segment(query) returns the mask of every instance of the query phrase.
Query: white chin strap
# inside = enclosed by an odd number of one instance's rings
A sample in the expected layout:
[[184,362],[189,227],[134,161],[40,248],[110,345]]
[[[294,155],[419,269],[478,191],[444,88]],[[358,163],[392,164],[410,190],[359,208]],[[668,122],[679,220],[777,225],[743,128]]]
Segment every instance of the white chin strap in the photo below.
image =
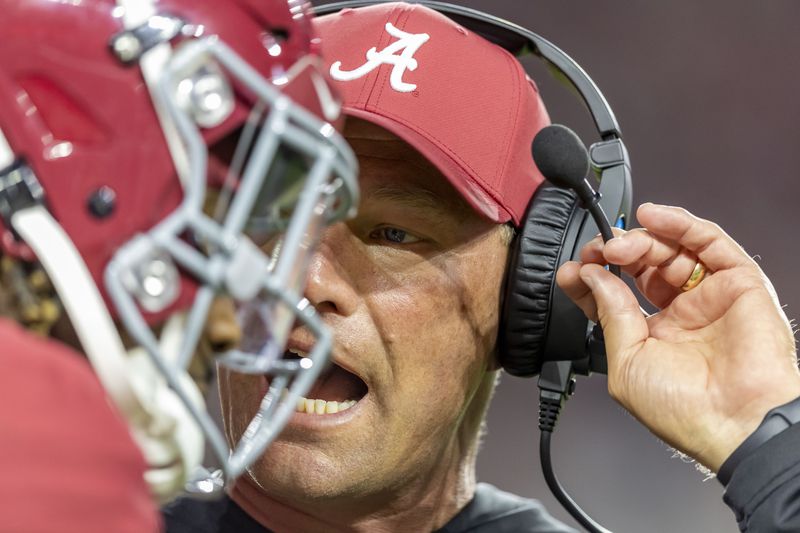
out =
[[[167,501],[181,492],[187,479],[201,462],[203,451],[203,435],[180,400],[167,386],[148,355],[140,349],[127,353],[100,293],[83,260],[69,237],[43,206],[35,206],[16,212],[11,219],[12,226],[34,252],[49,276],[70,319],[86,355],[115,406],[127,419],[133,437],[142,451],[149,466],[145,477],[158,501]],[[167,324],[161,347],[169,351],[171,345],[180,344],[180,318]],[[203,406],[203,399],[190,377],[184,372],[184,385],[198,405]]]

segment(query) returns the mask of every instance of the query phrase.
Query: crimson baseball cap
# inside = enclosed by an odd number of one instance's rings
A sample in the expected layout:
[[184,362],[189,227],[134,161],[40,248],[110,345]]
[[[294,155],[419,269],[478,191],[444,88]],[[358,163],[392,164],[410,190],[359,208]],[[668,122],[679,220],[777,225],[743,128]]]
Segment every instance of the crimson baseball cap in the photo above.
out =
[[496,223],[512,222],[519,225],[531,196],[544,179],[533,162],[530,146],[536,133],[550,122],[536,86],[513,55],[435,11],[423,6],[397,2],[345,10],[314,19],[328,71],[343,98],[345,114],[363,119],[385,128],[415,148],[437,167],[475,210]]

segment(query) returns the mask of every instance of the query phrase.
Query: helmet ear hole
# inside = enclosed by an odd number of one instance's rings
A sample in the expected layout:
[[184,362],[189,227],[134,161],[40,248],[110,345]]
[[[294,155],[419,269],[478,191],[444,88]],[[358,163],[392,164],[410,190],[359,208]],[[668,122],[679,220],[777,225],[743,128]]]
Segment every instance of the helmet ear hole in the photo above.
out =
[[97,219],[103,219],[108,217],[113,214],[116,202],[116,194],[114,190],[107,186],[102,186],[91,194],[87,201],[87,207],[91,215]]
[[270,31],[274,39],[279,43],[281,43],[289,40],[290,34],[289,29],[282,27],[274,27]]

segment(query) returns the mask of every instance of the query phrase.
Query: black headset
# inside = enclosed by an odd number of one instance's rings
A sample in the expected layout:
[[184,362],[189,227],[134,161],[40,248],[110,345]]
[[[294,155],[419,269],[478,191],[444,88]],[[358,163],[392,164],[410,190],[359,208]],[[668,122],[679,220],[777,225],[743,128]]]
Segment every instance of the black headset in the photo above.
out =
[[[594,121],[599,137],[589,148],[591,166],[600,182],[598,194],[593,191],[594,215],[585,209],[587,201],[578,197],[574,191],[547,182],[538,188],[529,204],[512,246],[507,271],[498,341],[498,357],[503,368],[512,375],[528,377],[542,373],[541,380],[560,382],[553,389],[561,389],[555,396],[556,412],[543,415],[550,418],[548,429],[542,426],[540,410],[540,427],[546,435],[547,461],[542,460],[548,484],[558,499],[578,521],[591,531],[606,531],[582,512],[558,485],[549,462],[549,438],[561,405],[571,390],[567,390],[573,373],[606,372],[602,334],[555,283],[556,271],[566,261],[579,259],[580,249],[600,232],[609,235],[608,221],[595,222],[602,213],[609,214],[614,226],[624,228],[630,213],[632,191],[629,159],[615,115],[598,87],[580,66],[562,50],[530,30],[477,10],[433,0],[405,0],[433,9],[518,57],[531,54],[540,58],[580,95]],[[388,2],[393,0],[349,0],[314,7],[317,15],[331,14],[345,8],[355,8]]]

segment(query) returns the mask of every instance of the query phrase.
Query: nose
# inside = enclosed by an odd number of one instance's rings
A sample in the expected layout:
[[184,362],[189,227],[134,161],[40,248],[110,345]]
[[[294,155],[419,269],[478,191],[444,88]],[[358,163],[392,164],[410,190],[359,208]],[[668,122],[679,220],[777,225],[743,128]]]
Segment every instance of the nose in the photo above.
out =
[[326,229],[321,237],[318,248],[312,256],[309,264],[305,296],[320,314],[335,314],[347,317],[356,310],[359,300],[358,290],[354,282],[354,265],[364,264],[364,258],[360,258],[357,244],[353,235],[344,223],[338,223]]
[[217,297],[212,303],[209,312],[205,330],[205,335],[215,353],[223,353],[236,347],[239,345],[242,337],[242,332],[236,318],[235,306],[233,300],[228,297]]

